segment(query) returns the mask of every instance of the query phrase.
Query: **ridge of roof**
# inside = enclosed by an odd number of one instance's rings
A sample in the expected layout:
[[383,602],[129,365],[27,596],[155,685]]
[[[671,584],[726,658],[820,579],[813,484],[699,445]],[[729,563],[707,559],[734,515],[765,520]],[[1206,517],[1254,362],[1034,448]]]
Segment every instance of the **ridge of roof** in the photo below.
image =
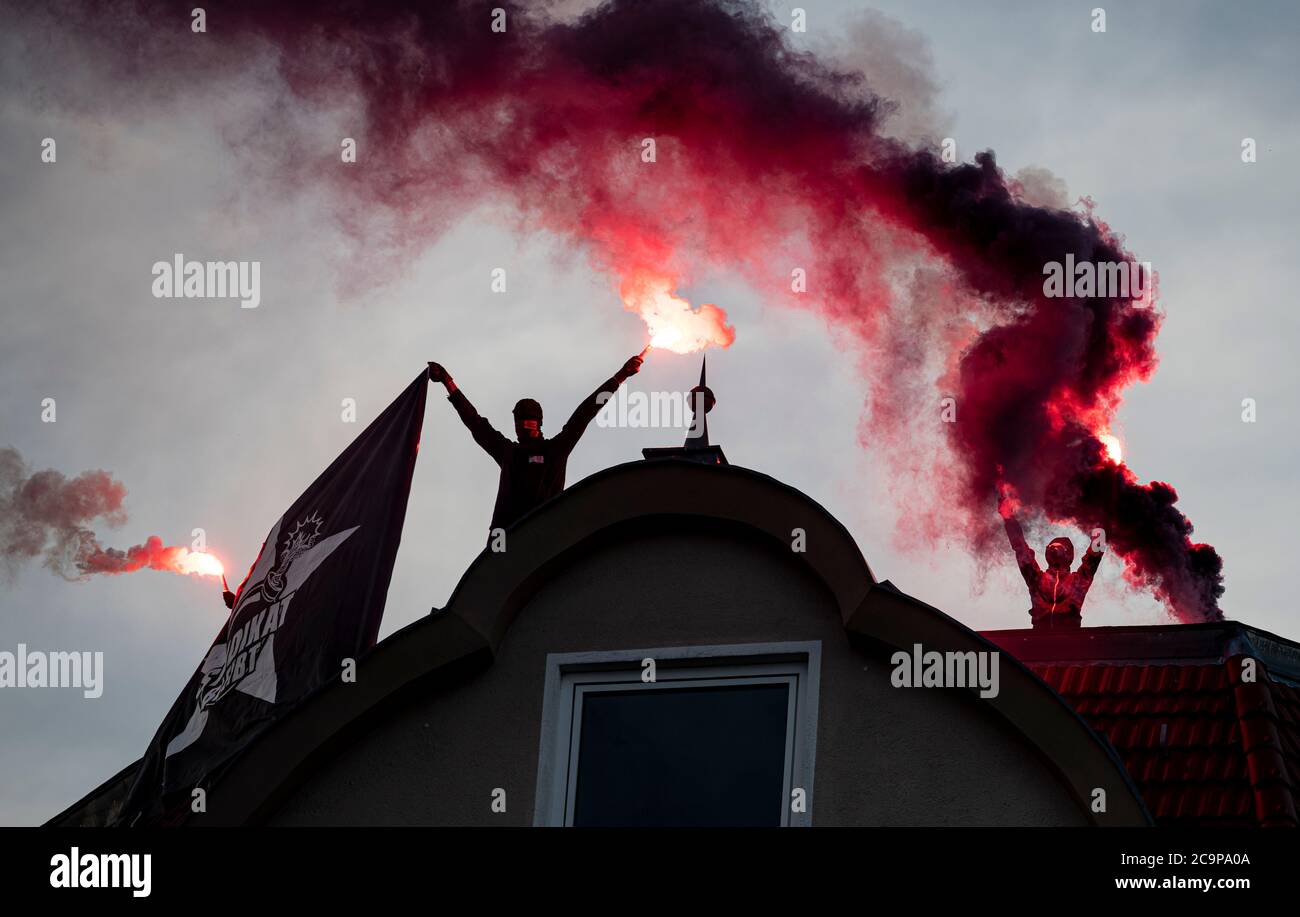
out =
[[984,636],[1005,650],[1028,664],[1142,665],[1148,667],[1163,665],[1221,664],[1234,657],[1247,656],[1265,663],[1273,680],[1300,688],[1300,643],[1237,621],[1186,624],[1132,625],[1081,628],[1069,631],[1047,631],[1027,629],[1008,629],[980,631]]

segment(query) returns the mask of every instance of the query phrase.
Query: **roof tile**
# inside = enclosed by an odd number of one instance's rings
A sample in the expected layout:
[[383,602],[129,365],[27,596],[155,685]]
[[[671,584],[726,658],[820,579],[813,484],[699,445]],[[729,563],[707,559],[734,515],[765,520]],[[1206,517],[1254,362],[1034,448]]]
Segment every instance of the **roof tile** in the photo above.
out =
[[1116,748],[1158,824],[1236,826],[1297,824],[1295,798],[1300,781],[1300,689],[1272,681],[1257,663],[1261,675],[1255,683],[1240,680],[1241,656],[1216,664],[1052,664],[1031,667],[1075,708],[1083,718]]

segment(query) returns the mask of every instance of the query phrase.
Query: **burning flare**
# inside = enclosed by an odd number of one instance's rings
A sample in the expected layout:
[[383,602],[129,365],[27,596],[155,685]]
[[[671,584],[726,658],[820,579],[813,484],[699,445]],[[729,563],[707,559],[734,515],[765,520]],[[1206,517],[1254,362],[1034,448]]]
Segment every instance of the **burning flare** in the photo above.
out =
[[688,354],[713,346],[727,348],[735,339],[735,328],[728,324],[725,311],[713,304],[702,304],[697,310],[687,300],[674,294],[675,282],[668,277],[648,271],[634,271],[624,279],[620,291],[627,310],[638,313],[645,322],[650,335],[650,346],[683,354]]
[[198,576],[206,576],[219,577],[224,575],[224,567],[217,557],[209,553],[201,552],[189,552],[180,559],[178,572]]
[[165,546],[159,536],[150,536],[144,544],[134,546],[124,551],[111,548],[106,549],[98,548],[89,552],[77,562],[78,569],[84,574],[105,574],[114,575],[148,569],[187,575],[220,577],[224,571],[223,564],[211,553],[192,551],[184,546]]
[[1123,460],[1123,455],[1122,444],[1118,437],[1108,431],[1097,434],[1097,438],[1102,444],[1105,451],[1106,458],[1111,462],[1117,465],[1121,464]]

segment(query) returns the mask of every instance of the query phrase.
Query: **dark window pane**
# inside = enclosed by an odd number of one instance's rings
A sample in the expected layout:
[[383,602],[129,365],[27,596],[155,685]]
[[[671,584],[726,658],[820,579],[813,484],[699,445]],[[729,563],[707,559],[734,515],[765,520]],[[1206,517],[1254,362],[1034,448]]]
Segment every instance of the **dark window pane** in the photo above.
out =
[[574,824],[592,826],[746,826],[779,825],[785,803],[783,785],[789,688],[787,684],[752,685],[585,693],[583,701]]

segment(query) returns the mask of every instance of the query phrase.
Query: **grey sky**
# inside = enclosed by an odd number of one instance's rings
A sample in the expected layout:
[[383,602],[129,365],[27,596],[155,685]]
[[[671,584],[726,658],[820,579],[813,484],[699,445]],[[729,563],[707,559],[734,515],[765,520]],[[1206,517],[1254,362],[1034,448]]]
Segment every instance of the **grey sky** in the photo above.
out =
[[[198,87],[150,114],[128,106],[73,117],[35,106],[12,62],[0,65],[0,321],[0,446],[14,445],[35,468],[107,469],[128,486],[129,523],[103,540],[121,548],[154,534],[183,545],[199,525],[238,581],[274,519],[430,358],[444,362],[481,411],[504,429],[516,397],[538,397],[552,425],[645,341],[641,321],[622,309],[611,281],[551,238],[516,236],[482,213],[472,213],[413,264],[362,296],[340,295],[351,267],[318,201],[255,195],[223,133],[252,106]],[[1141,478],[1173,482],[1184,510],[1225,558],[1227,616],[1298,639],[1300,626],[1289,604],[1297,512],[1297,241],[1297,11],[1291,4],[892,2],[873,3],[929,48],[937,97],[907,78],[897,84],[928,107],[899,131],[933,125],[955,139],[962,159],[992,147],[1006,171],[1046,166],[1127,238],[1129,249],[1158,269],[1167,321],[1160,339],[1162,365],[1151,383],[1131,390],[1120,416],[1128,463]],[[1026,626],[1027,597],[1010,561],[983,572],[960,550],[908,553],[893,543],[896,512],[879,458],[858,445],[865,386],[818,317],[766,305],[734,277],[702,276],[689,295],[727,307],[739,333],[731,350],[710,355],[710,381],[720,400],[709,426],[732,460],[806,491],[850,527],[875,573],[977,628]],[[0,592],[0,649],[103,650],[106,668],[104,697],[87,701],[75,690],[0,691],[0,823],[39,823],[139,755],[221,624],[225,610],[210,582],[149,571],[71,585],[34,566]],[[480,546],[491,508],[497,472],[435,391],[382,633],[386,634],[441,605]],[[153,300],[149,265],[178,251],[200,259],[260,259],[264,292],[259,310],[241,310],[234,301]],[[592,428],[570,460],[569,481],[679,439],[675,431]],[[1084,614],[1093,625],[1166,621],[1152,601],[1123,589],[1115,562],[1106,562]],[[806,44],[856,59],[845,42],[864,6],[810,1]],[[642,391],[690,387],[699,359],[655,352],[631,386]],[[38,162],[43,136],[58,138],[58,164]],[[489,292],[491,268],[507,268],[510,293]],[[340,422],[342,398],[359,400],[358,425]],[[1243,397],[1258,399],[1259,423],[1240,422]],[[1106,6],[1107,33],[1090,31],[1089,9]],[[1241,138],[1258,140],[1259,162],[1240,162]],[[39,422],[43,397],[57,398],[58,423]]]

